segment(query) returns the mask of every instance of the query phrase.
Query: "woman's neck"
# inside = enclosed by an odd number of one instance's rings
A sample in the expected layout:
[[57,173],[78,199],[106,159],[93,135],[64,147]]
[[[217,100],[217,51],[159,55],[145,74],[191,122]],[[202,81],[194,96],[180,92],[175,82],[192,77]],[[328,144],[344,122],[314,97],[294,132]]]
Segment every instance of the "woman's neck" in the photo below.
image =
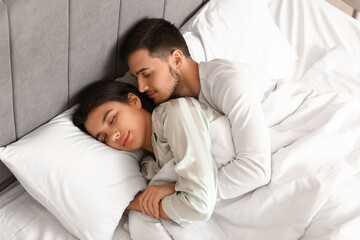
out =
[[143,112],[145,120],[145,140],[142,148],[148,151],[154,153],[151,139],[152,133],[152,122],[151,113],[143,109]]

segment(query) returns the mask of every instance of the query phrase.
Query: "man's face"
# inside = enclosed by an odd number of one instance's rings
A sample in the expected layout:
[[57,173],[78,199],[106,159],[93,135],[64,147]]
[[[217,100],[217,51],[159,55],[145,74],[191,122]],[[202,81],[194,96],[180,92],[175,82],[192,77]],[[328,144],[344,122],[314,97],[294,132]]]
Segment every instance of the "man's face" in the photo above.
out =
[[177,95],[178,95],[179,86],[181,81],[181,78],[179,74],[171,65],[170,61],[164,61],[158,58],[150,56],[148,50],[144,49],[139,49],[130,55],[128,59],[128,64],[131,74],[137,78],[138,86],[138,90],[141,92],[145,92],[153,101],[157,105]]

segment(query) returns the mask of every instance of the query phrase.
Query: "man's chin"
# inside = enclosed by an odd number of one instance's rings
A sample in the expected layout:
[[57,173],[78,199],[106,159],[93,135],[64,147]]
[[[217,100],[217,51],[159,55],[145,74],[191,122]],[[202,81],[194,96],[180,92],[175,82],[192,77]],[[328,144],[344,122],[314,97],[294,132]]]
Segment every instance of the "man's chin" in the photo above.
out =
[[154,104],[157,105],[158,105],[169,100],[179,98],[179,96],[175,94],[173,94],[167,97],[156,96],[156,97],[152,99]]
[[157,105],[158,105],[166,101],[167,100],[163,100],[159,98],[155,98],[153,99],[152,99],[154,104]]

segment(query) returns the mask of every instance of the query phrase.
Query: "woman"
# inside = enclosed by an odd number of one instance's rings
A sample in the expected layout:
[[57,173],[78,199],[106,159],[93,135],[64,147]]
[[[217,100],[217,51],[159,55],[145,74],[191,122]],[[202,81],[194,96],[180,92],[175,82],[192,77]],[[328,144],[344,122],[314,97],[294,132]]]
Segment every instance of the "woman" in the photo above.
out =
[[171,184],[151,186],[143,192],[138,194],[126,209],[141,211],[153,217],[171,219],[183,226],[193,221],[203,221],[210,218],[216,201],[217,185],[217,168],[211,153],[211,143],[209,129],[209,124],[221,114],[192,98],[181,98],[171,100],[160,105],[153,110],[154,106],[145,94],[139,93],[136,88],[128,84],[112,81],[98,82],[85,89],[80,95],[80,103],[73,119],[74,124],[98,140],[116,149],[127,151],[133,151],[141,148],[146,150],[146,156],[142,162],[141,170],[145,178],[149,181],[171,159],[175,159],[174,169],[178,176],[176,184]]

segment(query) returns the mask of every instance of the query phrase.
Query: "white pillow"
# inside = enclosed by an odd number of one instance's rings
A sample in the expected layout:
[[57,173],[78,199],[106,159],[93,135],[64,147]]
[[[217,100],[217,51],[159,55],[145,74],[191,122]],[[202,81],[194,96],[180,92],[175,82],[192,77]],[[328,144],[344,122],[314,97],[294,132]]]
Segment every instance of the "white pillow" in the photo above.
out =
[[221,58],[242,62],[262,67],[269,76],[269,81],[265,89],[269,89],[273,87],[277,79],[282,78],[286,78],[298,58],[296,52],[282,34],[270,15],[267,1],[261,0],[211,0],[180,29],[188,45],[192,58],[198,62]]
[[146,188],[145,181],[139,170],[138,161],[142,156],[142,151],[128,152],[123,152],[109,147],[97,141],[74,126],[71,120],[74,107],[19,140],[1,149],[0,158],[13,173],[29,194],[44,206],[72,233],[80,239],[92,239],[101,240],[112,239],[114,232],[123,213],[128,204],[138,192]]

